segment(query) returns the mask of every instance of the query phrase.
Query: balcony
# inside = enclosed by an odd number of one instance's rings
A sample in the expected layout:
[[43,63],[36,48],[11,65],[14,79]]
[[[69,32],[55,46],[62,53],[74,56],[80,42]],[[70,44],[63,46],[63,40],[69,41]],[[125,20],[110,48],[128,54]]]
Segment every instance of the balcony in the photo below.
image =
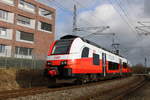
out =
[[33,49],[32,48],[18,47],[16,45],[15,50],[15,57],[18,58],[31,59],[32,59],[32,53]]
[[52,12],[41,8],[39,8],[39,15],[49,19],[52,19]]
[[28,12],[35,13],[35,5],[32,4],[24,1],[25,0],[19,0],[19,5],[18,6],[19,8]]
[[3,57],[11,57],[11,46],[3,45],[5,44],[0,44],[0,56]]
[[12,36],[13,30],[12,29],[8,29],[3,27],[0,27],[0,38],[5,39],[12,40]]
[[2,2],[9,5],[14,5],[14,0],[0,0],[0,2]]
[[10,23],[14,23],[14,13],[9,12],[4,10],[0,10],[0,21],[2,21]]
[[17,17],[17,25],[19,25],[27,27],[34,29],[35,29],[35,20],[30,18],[19,15]]

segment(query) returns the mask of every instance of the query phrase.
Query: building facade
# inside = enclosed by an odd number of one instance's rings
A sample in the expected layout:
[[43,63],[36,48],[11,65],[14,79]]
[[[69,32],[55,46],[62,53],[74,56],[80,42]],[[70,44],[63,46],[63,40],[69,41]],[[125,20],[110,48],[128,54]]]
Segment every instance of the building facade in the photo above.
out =
[[34,57],[38,59],[43,59],[46,57],[49,46],[52,42],[54,40],[55,26],[55,9],[54,9],[34,0],[0,0],[0,56],[9,57],[24,58],[31,59]]

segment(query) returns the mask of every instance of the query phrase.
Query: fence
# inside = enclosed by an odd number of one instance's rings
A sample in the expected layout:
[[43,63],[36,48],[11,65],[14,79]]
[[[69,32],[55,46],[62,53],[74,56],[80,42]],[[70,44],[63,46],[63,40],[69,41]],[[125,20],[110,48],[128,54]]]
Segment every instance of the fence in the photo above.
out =
[[36,69],[40,69],[44,67],[45,66],[46,58],[45,56],[44,59],[40,60],[38,58],[37,60],[35,56],[30,59],[25,58],[23,57],[24,58],[18,57],[20,58],[12,57],[0,57],[0,67],[3,68],[11,68],[9,67],[14,68],[21,68]]

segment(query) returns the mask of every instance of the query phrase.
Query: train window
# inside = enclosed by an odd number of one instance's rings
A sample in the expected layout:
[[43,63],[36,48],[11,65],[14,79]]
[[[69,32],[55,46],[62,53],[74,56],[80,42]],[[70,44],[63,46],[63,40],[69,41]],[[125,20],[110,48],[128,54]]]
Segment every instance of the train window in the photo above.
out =
[[108,66],[109,70],[118,70],[119,69],[118,64],[119,63],[109,62]]
[[93,64],[96,65],[100,65],[99,55],[97,54],[93,54]]
[[65,39],[63,40],[61,40],[57,41],[53,49],[52,54],[65,54],[69,53],[69,50],[73,40]]
[[89,48],[86,47],[84,48],[83,49],[81,57],[84,58],[88,57],[89,53]]
[[123,61],[123,68],[127,68],[127,63],[124,63]]

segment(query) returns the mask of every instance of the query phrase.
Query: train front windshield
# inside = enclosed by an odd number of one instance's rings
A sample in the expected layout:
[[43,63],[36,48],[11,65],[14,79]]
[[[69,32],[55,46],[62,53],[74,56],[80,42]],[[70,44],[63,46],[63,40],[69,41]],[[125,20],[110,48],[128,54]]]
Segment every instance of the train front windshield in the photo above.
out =
[[69,53],[70,47],[72,43],[73,39],[69,40],[71,39],[64,39],[62,40],[58,40],[53,48],[52,54],[68,54]]

